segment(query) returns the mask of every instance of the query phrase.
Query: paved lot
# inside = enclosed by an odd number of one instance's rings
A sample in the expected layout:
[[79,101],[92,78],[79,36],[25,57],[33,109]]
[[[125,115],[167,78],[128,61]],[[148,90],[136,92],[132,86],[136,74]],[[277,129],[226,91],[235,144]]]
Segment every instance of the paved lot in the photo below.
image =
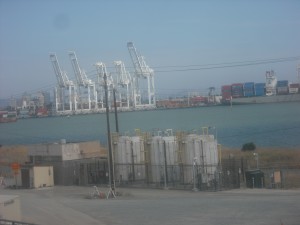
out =
[[[35,190],[16,190],[0,189],[0,194],[15,194],[20,196],[23,221],[44,225],[60,224],[69,225],[85,224],[90,225],[94,224],[107,225],[115,224],[130,225],[155,225],[159,224],[166,225],[202,225],[272,225],[300,225],[300,190],[285,190],[247,189],[216,192],[200,192],[169,190],[129,189],[116,189],[123,195],[113,199],[88,199],[87,197],[94,189],[90,187],[74,187],[58,187]],[[99,189],[105,192],[108,191],[104,189]]]

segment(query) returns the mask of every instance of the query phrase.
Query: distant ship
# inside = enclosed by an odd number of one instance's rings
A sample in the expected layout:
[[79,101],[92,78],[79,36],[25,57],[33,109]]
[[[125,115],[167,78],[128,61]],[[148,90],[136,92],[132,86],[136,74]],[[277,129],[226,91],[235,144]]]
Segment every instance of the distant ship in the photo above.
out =
[[268,96],[250,97],[236,98],[232,98],[231,103],[235,105],[240,104],[252,104],[269,103],[273,103],[292,102],[300,102],[300,95],[299,93],[297,94],[278,95]]
[[266,71],[266,83],[256,83],[252,82],[242,83],[237,83],[229,85],[222,85],[222,104],[249,104],[270,103],[293,102],[300,102],[299,83],[290,83],[286,80],[282,80],[278,81],[274,74],[274,71]]
[[17,120],[17,113],[14,111],[0,111],[0,123],[16,122]]

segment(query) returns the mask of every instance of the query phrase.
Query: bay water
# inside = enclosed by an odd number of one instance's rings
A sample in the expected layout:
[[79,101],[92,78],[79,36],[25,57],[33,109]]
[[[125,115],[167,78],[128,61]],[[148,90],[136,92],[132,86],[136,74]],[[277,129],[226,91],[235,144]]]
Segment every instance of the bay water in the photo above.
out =
[[[118,113],[119,129],[122,134],[134,135],[135,129],[139,129],[143,132],[151,132],[164,131],[167,129],[172,129],[174,134],[178,131],[202,133],[202,127],[210,127],[209,132],[217,137],[218,142],[224,146],[240,148],[245,143],[252,142],[258,147],[296,147],[300,146],[300,102],[294,102],[292,103],[258,104],[250,105],[219,106],[205,107],[143,111],[124,112]],[[58,142],[63,138],[68,142],[99,141],[105,145],[107,141],[107,126],[106,113],[102,114],[76,115],[68,117],[53,117],[21,119],[14,123],[4,123],[0,124],[0,145],[21,145],[41,143],[49,143]],[[110,113],[110,125],[111,132],[115,132],[115,117],[113,113]]]

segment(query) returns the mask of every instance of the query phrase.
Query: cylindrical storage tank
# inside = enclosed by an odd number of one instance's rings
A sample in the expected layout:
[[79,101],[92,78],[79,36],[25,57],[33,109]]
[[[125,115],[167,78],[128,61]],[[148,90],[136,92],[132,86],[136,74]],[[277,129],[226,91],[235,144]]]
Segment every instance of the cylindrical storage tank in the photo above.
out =
[[129,179],[129,173],[131,169],[131,137],[125,136],[120,136],[117,141],[116,140],[113,144],[114,165],[114,170],[115,180],[118,182],[128,181]]
[[180,170],[178,166],[178,144],[177,140],[175,136],[166,136],[162,138],[164,142],[164,146],[165,156],[164,158],[166,163],[165,165],[167,169],[166,171],[167,173],[167,181],[172,183],[176,182],[180,180]]
[[145,162],[144,146],[144,142],[140,136],[133,136],[135,137],[131,137],[132,146],[133,150],[134,158],[135,163],[140,164],[146,163]]
[[165,176],[167,177],[167,182],[172,181],[177,181],[179,178],[178,157],[178,145],[175,136],[163,136],[165,137],[157,136],[152,137],[150,156],[152,182],[164,182]]
[[134,155],[131,155],[132,160],[131,161],[133,170],[131,175],[134,176],[131,178],[135,181],[145,180],[145,158],[144,141],[142,137],[140,136],[133,136],[135,137],[131,137],[132,153]]
[[212,139],[212,137],[205,135],[204,135],[201,137],[203,142],[203,157],[201,161],[203,164],[205,168],[204,172],[205,174],[205,178],[204,183],[211,181],[213,178],[214,180],[215,172],[217,171],[218,163],[218,158],[217,141]]
[[116,164],[127,164],[131,162],[130,156],[131,148],[131,137],[125,136],[120,136],[117,141],[113,143],[114,162]]
[[164,163],[165,165],[164,158],[164,151],[163,153],[164,146],[164,142],[161,136],[154,136],[151,141],[150,160],[151,175],[151,179],[150,180],[155,183],[163,182],[164,178]]
[[162,138],[164,142],[164,147],[166,151],[166,159],[167,165],[173,165],[177,164],[178,160],[178,156],[177,147],[176,137],[174,136],[165,136],[167,137],[162,137]]
[[145,179],[145,163],[144,144],[142,138],[139,136],[130,137],[128,136],[120,136],[117,141],[113,142],[114,163],[115,169],[114,168],[115,174],[115,178],[117,182],[136,181]]
[[218,158],[217,143],[213,135],[202,135],[190,134],[192,135],[187,135],[184,141],[185,142],[184,157],[184,164],[187,165],[184,170],[184,183],[193,183],[193,164],[195,163],[196,170],[197,176],[197,182],[207,183],[213,179],[214,179],[214,175],[217,170],[218,162]]
[[196,164],[199,165],[200,161],[200,144],[198,139],[198,135],[194,134],[189,134],[184,137],[184,142],[183,140],[184,146],[183,153],[183,157],[182,159],[184,167],[183,166],[184,172],[183,170],[184,178],[184,180],[183,178],[185,184],[192,184],[194,179],[193,176],[193,167],[194,159],[196,160]]

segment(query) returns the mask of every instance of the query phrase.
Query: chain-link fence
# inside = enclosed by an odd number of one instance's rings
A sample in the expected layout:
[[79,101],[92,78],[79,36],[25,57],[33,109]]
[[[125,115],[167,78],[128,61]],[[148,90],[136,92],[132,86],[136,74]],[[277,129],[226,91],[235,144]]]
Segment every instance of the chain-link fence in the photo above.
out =
[[[288,189],[300,187],[300,165],[278,165],[271,167],[266,166],[259,168],[251,168],[246,160],[234,158],[222,159],[221,163],[217,165],[186,165],[182,164],[176,165],[150,165],[146,163],[142,164],[114,164],[114,178],[116,186],[127,187],[140,187],[159,188],[182,189],[195,189],[206,191],[211,191],[231,189],[243,187],[253,188],[269,188]],[[107,159],[99,158],[85,159],[42,163],[45,165],[52,165],[54,170],[54,184],[57,185],[109,185],[109,171]],[[0,165],[1,187],[10,186],[10,181],[14,181],[11,168],[6,165]],[[254,182],[247,180],[246,175],[249,171],[255,173],[260,172],[259,178],[255,175],[249,178],[261,179]]]

